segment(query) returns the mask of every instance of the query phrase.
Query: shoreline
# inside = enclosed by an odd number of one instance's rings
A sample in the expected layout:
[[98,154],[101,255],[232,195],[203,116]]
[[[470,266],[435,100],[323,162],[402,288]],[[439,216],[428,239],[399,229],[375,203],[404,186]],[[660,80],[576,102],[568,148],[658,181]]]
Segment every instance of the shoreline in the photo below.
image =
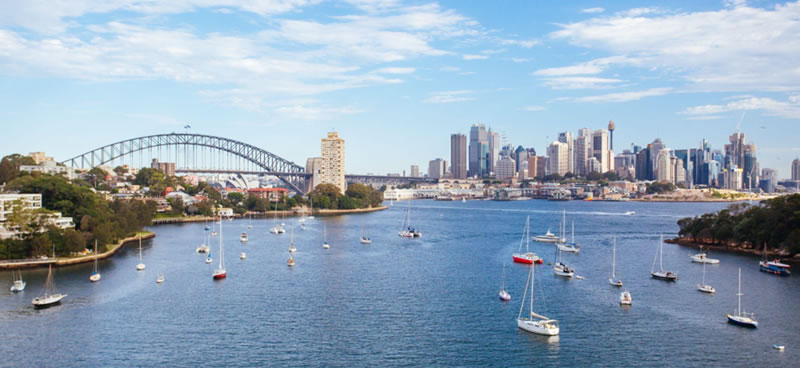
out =
[[[694,242],[688,239],[678,237],[680,238],[664,239],[664,243],[675,244],[681,246],[697,249],[701,248],[715,251],[733,253],[757,256],[761,257],[763,254],[762,250],[753,248],[734,247],[723,245],[711,245]],[[768,252],[769,258],[777,258],[781,260],[781,262],[794,264],[800,262],[800,258],[799,258]]]
[[[315,209],[312,214],[314,216],[329,216],[375,212],[388,209],[388,206],[373,207],[356,209],[337,209],[333,210],[325,209]],[[218,217],[198,216],[181,217],[154,219],[152,221],[152,226],[167,224],[207,222],[213,222],[218,220]],[[254,218],[264,218],[268,219],[274,216],[287,217],[299,217],[304,216],[308,212],[300,210],[293,210],[289,211],[276,211],[252,213],[247,213],[243,215],[235,215],[231,218],[244,219],[250,215]]]
[[[62,257],[54,259],[40,260],[28,260],[20,261],[10,260],[0,262],[0,270],[9,270],[42,267],[52,265],[56,267],[66,266],[84,263],[93,262],[96,255],[87,255],[74,258],[66,258]],[[155,233],[148,231],[142,231],[133,236],[122,239],[113,247],[107,251],[97,255],[97,260],[102,260],[112,256],[128,243],[137,241],[140,234],[142,239],[151,239],[155,237]]]

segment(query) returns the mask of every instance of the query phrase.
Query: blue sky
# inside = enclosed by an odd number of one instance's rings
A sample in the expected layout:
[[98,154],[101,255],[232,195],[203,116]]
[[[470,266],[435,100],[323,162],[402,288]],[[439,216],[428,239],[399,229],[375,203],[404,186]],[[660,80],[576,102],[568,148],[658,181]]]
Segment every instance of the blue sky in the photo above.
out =
[[788,177],[791,160],[800,155],[800,2],[676,1],[666,3],[571,1],[442,1],[356,0],[335,2],[308,0],[175,0],[33,1],[0,1],[0,155],[16,152],[45,151],[61,160],[112,142],[143,135],[182,131],[183,124],[191,124],[193,132],[222,136],[254,144],[302,165],[307,157],[319,155],[319,139],[333,128],[347,141],[347,172],[400,172],[415,163],[425,170],[428,161],[439,156],[449,160],[449,134],[456,132],[467,133],[471,123],[483,123],[502,133],[508,143],[544,150],[560,131],[605,128],[609,120],[616,121],[615,151],[661,137],[669,148],[696,147],[704,137],[719,149],[738,125],[757,146],[762,167],[777,168],[780,177]]

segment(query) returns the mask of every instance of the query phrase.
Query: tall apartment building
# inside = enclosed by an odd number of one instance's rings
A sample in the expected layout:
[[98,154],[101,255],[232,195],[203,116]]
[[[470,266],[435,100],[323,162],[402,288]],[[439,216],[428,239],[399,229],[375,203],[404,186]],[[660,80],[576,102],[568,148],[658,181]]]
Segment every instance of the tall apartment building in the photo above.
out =
[[800,180],[800,159],[795,158],[792,162],[791,169],[791,179],[796,181]]
[[482,177],[488,175],[489,171],[488,163],[489,147],[488,135],[484,124],[473,124],[470,129],[469,156],[469,165],[468,176],[472,177],[475,176]]
[[576,175],[586,176],[589,172],[587,168],[587,161],[591,154],[591,138],[588,129],[581,129],[578,137],[575,138],[573,146],[574,152],[574,167]]
[[613,155],[609,145],[609,134],[607,130],[595,130],[592,134],[592,157],[596,158],[600,164],[601,171],[604,173],[613,170]]
[[488,145],[487,172],[496,172],[496,164],[500,157],[501,144],[502,145],[500,134],[490,129],[487,134]]
[[153,158],[151,164],[151,168],[157,170],[161,172],[166,176],[175,176],[175,162],[159,162],[157,158]]
[[559,133],[558,137],[558,141],[567,144],[568,148],[567,158],[568,162],[568,166],[567,171],[574,174],[576,173],[575,164],[575,149],[574,147],[575,143],[573,139],[572,133],[568,131]]
[[321,174],[321,182],[335,185],[340,189],[343,194],[346,190],[345,171],[345,140],[339,137],[337,132],[329,132],[326,137],[321,140],[322,163]]
[[568,171],[568,144],[556,141],[555,141],[552,142],[547,151],[548,155],[548,173],[551,174],[565,175]]
[[419,166],[417,165],[411,165],[410,170],[410,176],[413,177],[419,177]]
[[452,177],[456,179],[463,179],[467,177],[467,142],[466,135],[462,134],[451,134],[451,165]]
[[447,165],[446,160],[440,159],[442,158],[439,158],[429,161],[428,171],[428,175],[430,178],[437,179],[444,177],[446,170]]

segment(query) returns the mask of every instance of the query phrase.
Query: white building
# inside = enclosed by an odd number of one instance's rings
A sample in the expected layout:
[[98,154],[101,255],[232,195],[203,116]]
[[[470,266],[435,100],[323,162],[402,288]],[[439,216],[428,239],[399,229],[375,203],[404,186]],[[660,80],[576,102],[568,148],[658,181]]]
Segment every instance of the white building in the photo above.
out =
[[326,138],[321,139],[322,162],[322,166],[320,171],[321,183],[333,184],[339,188],[343,194],[346,190],[345,171],[345,140],[339,137],[337,132],[329,132]]
[[419,166],[417,165],[411,165],[410,170],[410,176],[413,177],[419,177],[420,175],[419,170]]
[[587,133],[579,136],[574,140],[574,161],[575,174],[585,176],[591,171],[588,168],[588,161],[591,156],[591,138],[588,132],[588,129],[580,129],[581,133]]
[[655,164],[654,170],[655,174],[655,180],[658,182],[663,182],[674,183],[674,168],[672,165],[672,160],[670,156],[670,150],[665,148],[660,150],[656,159]]
[[516,164],[515,160],[507,156],[502,156],[497,162],[496,167],[496,171],[495,173],[497,178],[502,180],[509,179],[515,176],[516,172]]
[[559,133],[558,140],[559,142],[566,143],[568,147],[568,151],[567,155],[568,165],[567,171],[574,174],[576,173],[575,162],[575,149],[574,147],[575,143],[573,139],[572,133],[568,131]]
[[609,147],[609,131],[600,129],[602,130],[595,130],[592,134],[592,156],[596,158],[600,163],[602,172],[613,171],[613,154]]
[[[41,194],[0,194],[0,239],[4,239],[21,235],[20,229],[14,226],[10,226],[7,222],[8,216],[12,214],[17,203],[21,204],[24,211],[34,211],[42,208]],[[75,226],[71,217],[62,217],[62,213],[49,213],[42,216],[47,216],[48,223],[62,229],[71,228]],[[39,230],[44,232],[44,229]]]
[[430,161],[429,160],[428,175],[430,178],[437,179],[444,177],[446,170],[447,165],[445,160],[441,159],[442,158],[438,158]]
[[547,148],[549,174],[558,174],[562,176],[568,172],[568,144],[556,141],[555,141]]
[[71,179],[74,177],[74,173],[72,169],[66,166],[60,165],[56,162],[52,160],[44,161],[36,165],[20,165],[19,171],[31,173],[34,172],[41,172],[41,173],[57,175],[62,174]]

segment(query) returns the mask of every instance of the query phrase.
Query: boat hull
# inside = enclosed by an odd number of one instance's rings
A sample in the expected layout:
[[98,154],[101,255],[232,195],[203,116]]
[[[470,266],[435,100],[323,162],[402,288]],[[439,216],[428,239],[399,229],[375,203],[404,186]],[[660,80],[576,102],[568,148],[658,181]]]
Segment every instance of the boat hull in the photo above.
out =
[[749,318],[742,318],[728,314],[727,316],[728,322],[734,325],[750,328],[757,328],[758,326],[758,322],[754,321]]
[[622,287],[623,286],[623,282],[620,280],[616,280],[609,278],[609,284],[613,286],[620,287]]
[[703,285],[697,284],[697,289],[702,292],[711,294],[715,293],[715,289],[709,285]]
[[524,331],[540,335],[549,336],[554,336],[558,335],[560,331],[559,327],[554,327],[550,325],[547,321],[534,321],[530,320],[518,319],[517,321],[518,327]]
[[89,280],[92,282],[96,282],[100,280],[101,279],[101,275],[98,273],[90,276]]
[[665,281],[671,281],[673,282],[678,280],[678,278],[677,274],[671,273],[660,273],[654,272],[650,274],[652,278]]
[[225,279],[227,276],[227,272],[225,271],[221,271],[223,272],[215,272],[212,276],[214,280],[216,280]]
[[780,276],[789,276],[791,275],[791,271],[789,269],[785,268],[777,267],[773,267],[766,265],[762,262],[760,265],[760,271]]
[[57,295],[52,295],[45,298],[35,298],[32,302],[33,306],[37,309],[42,309],[51,307],[60,304],[64,297],[68,296],[63,294],[59,294]]
[[543,260],[536,255],[534,254],[520,254],[516,253],[512,255],[513,260],[515,263],[530,264],[536,263],[537,264],[542,264]]

